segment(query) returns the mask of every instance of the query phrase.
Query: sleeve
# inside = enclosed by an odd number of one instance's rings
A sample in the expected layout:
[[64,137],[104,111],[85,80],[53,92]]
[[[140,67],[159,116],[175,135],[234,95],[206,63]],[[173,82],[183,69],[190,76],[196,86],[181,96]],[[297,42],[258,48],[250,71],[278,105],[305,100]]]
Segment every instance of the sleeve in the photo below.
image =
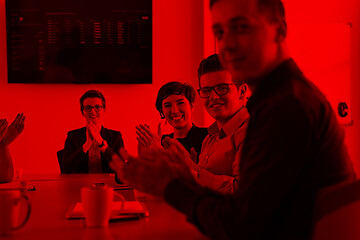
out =
[[168,185],[165,191],[165,199],[168,203],[187,215],[188,220],[196,225],[204,234],[216,239],[250,239],[266,239],[266,232],[272,230],[268,228],[276,223],[276,218],[281,211],[284,202],[290,195],[291,190],[299,179],[309,153],[308,149],[310,144],[309,137],[309,122],[307,116],[299,105],[297,101],[290,99],[279,104],[268,106],[265,112],[255,120],[251,119],[248,127],[248,131],[241,156],[240,171],[241,178],[238,185],[238,191],[232,196],[216,195],[197,186],[185,184],[176,179]]
[[87,154],[82,151],[82,145],[79,145],[79,143],[74,143],[73,141],[73,137],[68,133],[65,143],[63,157],[62,163],[63,165],[63,173],[83,173],[84,171],[84,167],[88,164],[88,160]]

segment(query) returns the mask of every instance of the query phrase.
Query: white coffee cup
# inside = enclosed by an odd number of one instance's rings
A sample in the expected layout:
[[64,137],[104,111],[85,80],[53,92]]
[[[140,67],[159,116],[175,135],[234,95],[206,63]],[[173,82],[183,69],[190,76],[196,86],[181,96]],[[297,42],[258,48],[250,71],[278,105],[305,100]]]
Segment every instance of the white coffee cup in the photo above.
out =
[[114,192],[113,188],[105,184],[101,183],[95,183],[90,186],[81,188],[81,197],[83,205],[85,220],[87,227],[104,227],[108,226],[111,214],[114,196],[114,195],[118,197],[122,203],[120,209],[121,210],[123,209],[125,200],[121,194]]
[[[31,206],[30,202],[28,198],[24,193],[17,190],[0,190],[0,235],[4,235],[10,233],[23,227],[28,220],[31,212]],[[21,199],[25,199],[27,211],[26,216],[23,221],[19,224],[20,210]]]

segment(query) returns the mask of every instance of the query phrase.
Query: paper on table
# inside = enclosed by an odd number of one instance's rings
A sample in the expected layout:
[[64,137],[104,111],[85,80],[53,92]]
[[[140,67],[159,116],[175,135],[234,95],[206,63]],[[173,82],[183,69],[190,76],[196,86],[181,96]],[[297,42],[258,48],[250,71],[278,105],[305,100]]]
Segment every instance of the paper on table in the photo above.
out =
[[[119,201],[115,201],[112,206],[112,210],[111,219],[127,218],[130,215],[137,217],[144,216],[148,216],[149,214],[145,206],[141,203],[137,201],[125,201],[124,204],[124,208],[120,211],[121,206],[121,202]],[[82,202],[78,202],[72,205],[71,205],[66,214],[66,218],[71,219],[75,219],[82,218],[84,217],[83,212],[83,204]]]

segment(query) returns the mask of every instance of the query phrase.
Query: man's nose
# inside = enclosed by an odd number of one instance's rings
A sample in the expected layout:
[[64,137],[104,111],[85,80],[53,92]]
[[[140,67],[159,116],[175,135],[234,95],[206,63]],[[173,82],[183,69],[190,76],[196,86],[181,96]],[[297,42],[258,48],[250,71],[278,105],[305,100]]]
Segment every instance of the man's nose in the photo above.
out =
[[237,39],[231,31],[225,31],[221,40],[218,40],[219,50],[223,52],[234,52],[237,47]]
[[96,108],[92,107],[89,113],[94,113],[92,112],[96,113],[95,109]]
[[219,99],[220,97],[215,91],[213,88],[210,93],[209,99],[214,100],[215,99]]

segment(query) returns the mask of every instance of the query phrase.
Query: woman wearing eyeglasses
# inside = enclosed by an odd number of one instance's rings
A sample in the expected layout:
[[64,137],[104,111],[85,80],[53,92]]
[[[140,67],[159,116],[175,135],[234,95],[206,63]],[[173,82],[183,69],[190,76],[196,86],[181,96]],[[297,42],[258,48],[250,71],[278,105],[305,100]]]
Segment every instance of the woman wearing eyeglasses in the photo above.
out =
[[106,107],[105,99],[101,92],[94,90],[88,90],[80,99],[80,109],[82,114],[86,121],[86,125],[85,127],[68,132],[63,153],[62,161],[60,162],[62,173],[105,173],[114,172],[110,169],[108,164],[114,151],[118,153],[120,148],[124,147],[123,139],[120,132],[102,127],[102,117],[105,111]]

